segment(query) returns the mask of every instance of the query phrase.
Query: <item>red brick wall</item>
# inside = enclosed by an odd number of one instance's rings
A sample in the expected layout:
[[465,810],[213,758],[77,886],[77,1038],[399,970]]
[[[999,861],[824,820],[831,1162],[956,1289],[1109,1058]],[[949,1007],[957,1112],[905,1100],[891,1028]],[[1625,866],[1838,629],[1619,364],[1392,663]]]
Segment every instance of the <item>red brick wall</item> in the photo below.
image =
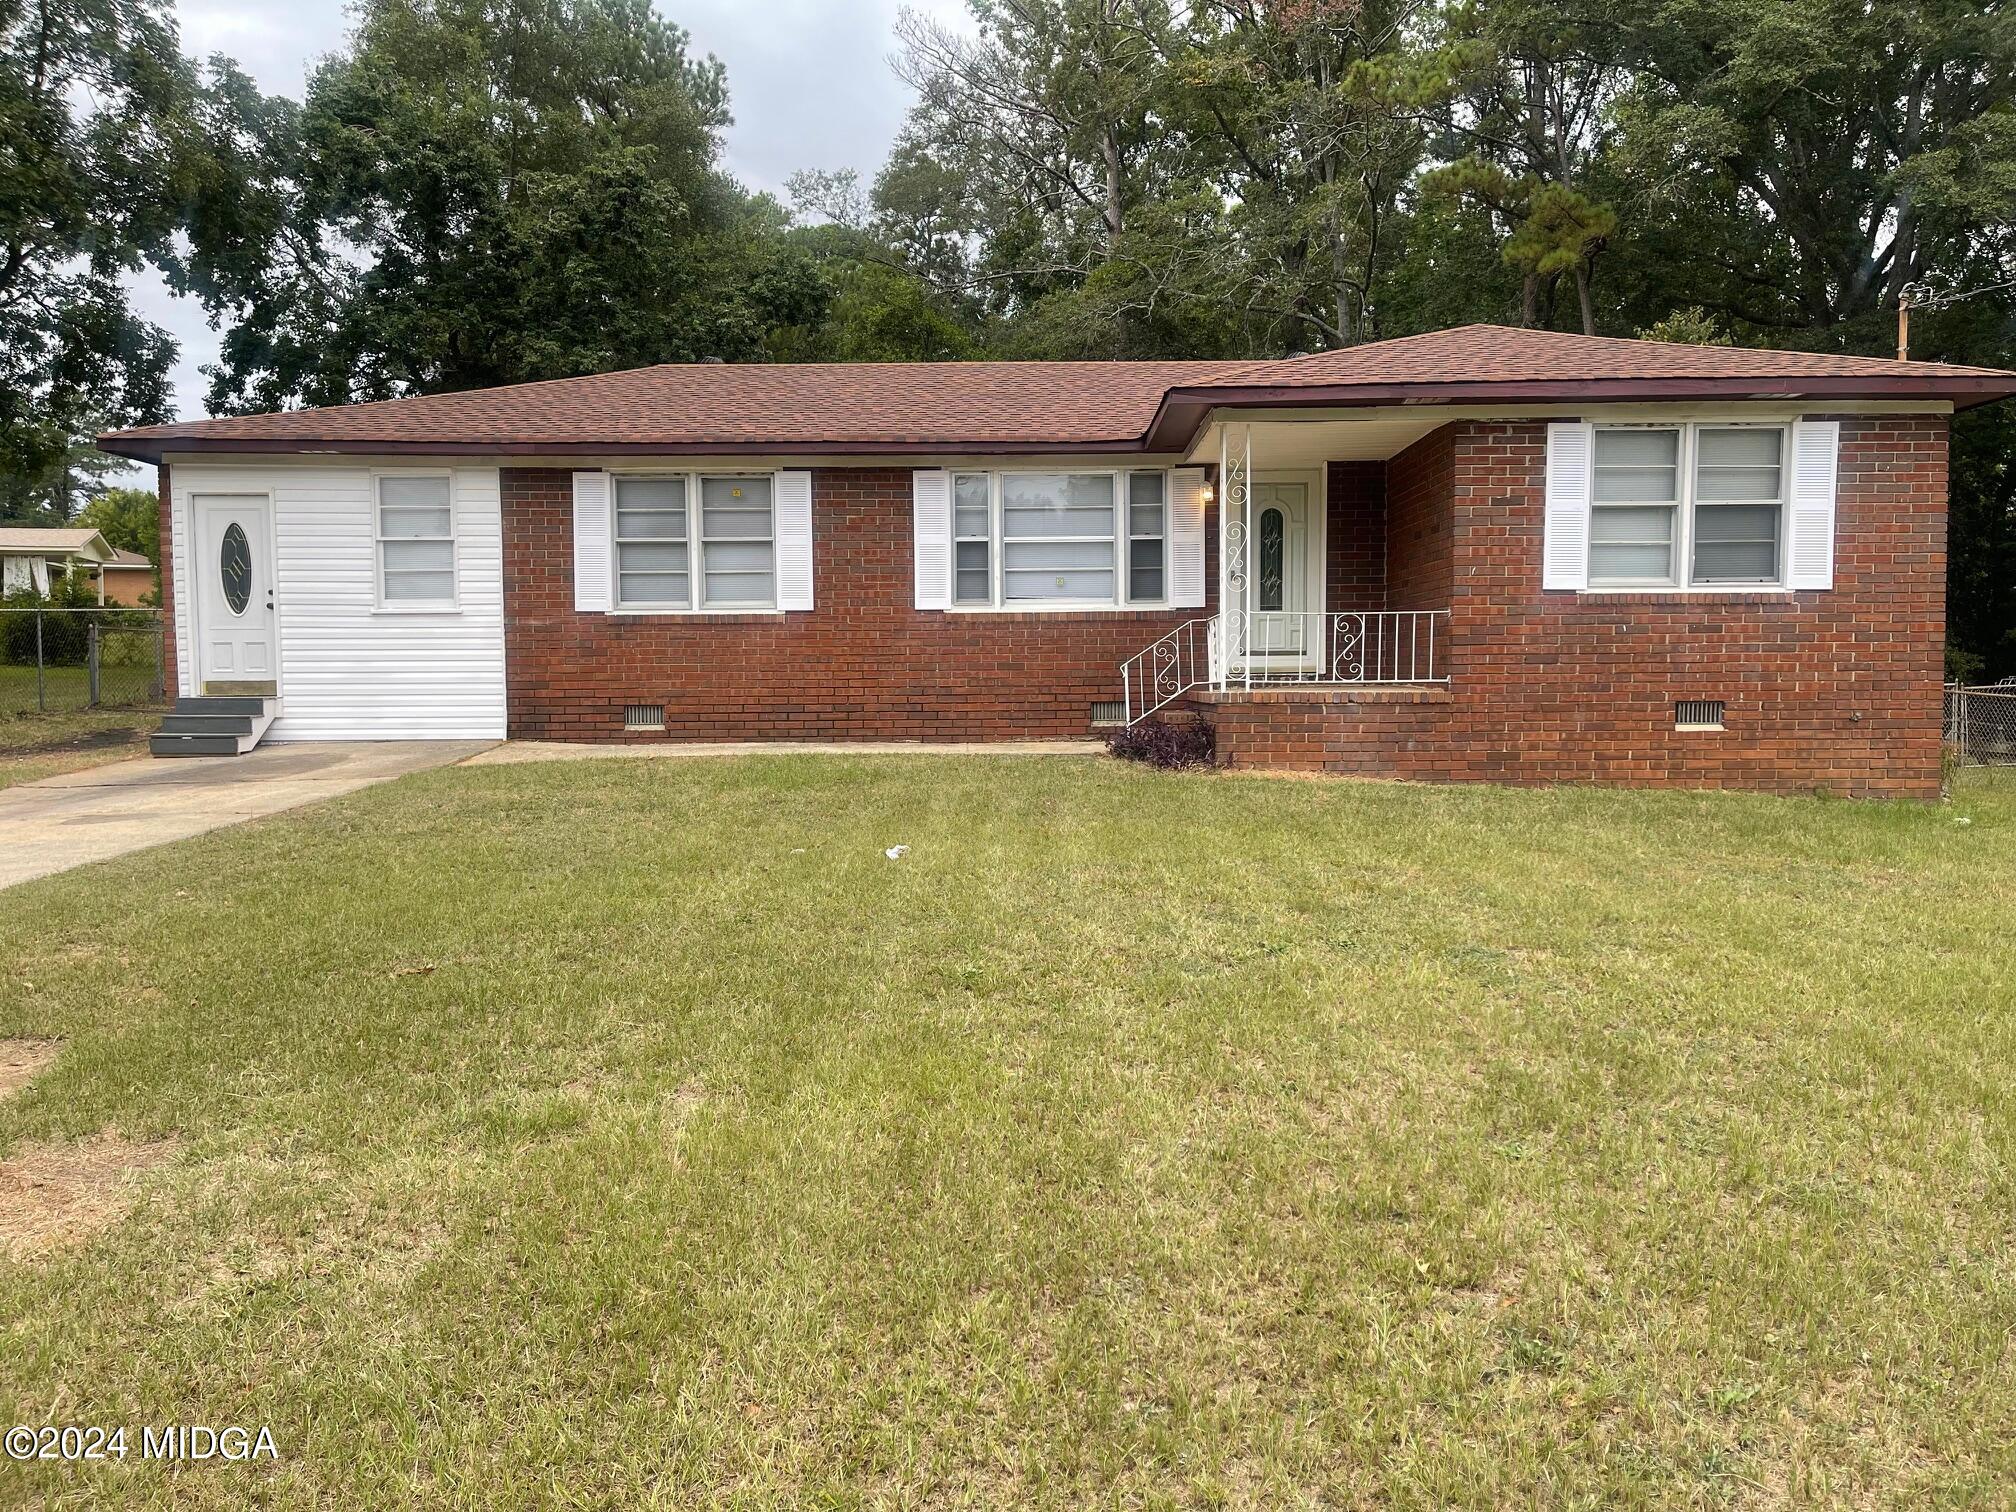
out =
[[1327,560],[1325,564],[1328,612],[1376,610],[1386,608],[1387,548],[1386,494],[1386,463],[1382,461],[1333,461],[1327,465]]
[[1389,535],[1387,545],[1387,607],[1398,610],[1449,608],[1453,587],[1453,515],[1450,505],[1454,485],[1455,427],[1444,426],[1394,457],[1387,465]]
[[[1152,612],[967,614],[914,609],[910,469],[822,469],[814,472],[815,604],[811,613],[696,617],[577,613],[573,606],[571,477],[565,471],[506,469],[502,472],[509,734],[515,738],[585,740],[898,738],[961,739],[1085,736],[1093,701],[1120,698],[1120,664],[1175,624],[1211,612],[1197,609]],[[622,707],[632,702],[665,704],[667,731],[625,734]],[[1215,598],[1215,550],[1207,567],[1208,590]]]
[[[1540,581],[1545,424],[1538,422],[1453,424],[1394,461],[1391,471],[1395,607],[1442,574],[1441,549],[1427,520],[1435,495],[1450,497],[1450,703],[1328,704],[1282,711],[1265,704],[1217,709],[1221,751],[1237,764],[1292,766],[1434,779],[1714,787],[1933,798],[1939,789],[1946,501],[1946,421],[1936,417],[1842,417],[1833,590],[1764,595],[1584,594],[1542,591]],[[1726,700],[1725,731],[1676,732],[1674,702],[1692,697]]]
[[175,585],[173,580],[171,520],[172,516],[170,470],[168,463],[157,464],[157,487],[159,518],[159,540],[164,686],[168,700],[172,703],[178,695],[179,687],[175,627]]

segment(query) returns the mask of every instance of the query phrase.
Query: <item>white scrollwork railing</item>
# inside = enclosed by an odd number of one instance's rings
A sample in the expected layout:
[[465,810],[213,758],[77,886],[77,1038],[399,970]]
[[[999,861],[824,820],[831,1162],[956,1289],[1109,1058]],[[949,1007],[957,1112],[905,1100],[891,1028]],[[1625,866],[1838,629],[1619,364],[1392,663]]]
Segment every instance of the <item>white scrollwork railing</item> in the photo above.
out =
[[1131,726],[1214,677],[1216,620],[1200,618],[1181,623],[1122,664],[1123,696],[1127,724]]
[[1447,682],[1445,663],[1447,609],[1329,613],[1269,611],[1223,614],[1178,625],[1122,665],[1126,723],[1135,724],[1199,686],[1251,688],[1290,684],[1414,684]]

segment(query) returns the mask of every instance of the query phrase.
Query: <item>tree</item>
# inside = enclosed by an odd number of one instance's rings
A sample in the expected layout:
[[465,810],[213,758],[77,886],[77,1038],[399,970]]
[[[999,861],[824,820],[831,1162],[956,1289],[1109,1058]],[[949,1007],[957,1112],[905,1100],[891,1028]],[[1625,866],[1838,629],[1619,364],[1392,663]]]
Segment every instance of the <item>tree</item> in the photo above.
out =
[[272,409],[291,402],[332,403],[557,377],[660,362],[761,357],[772,326],[812,320],[828,288],[784,234],[787,218],[772,200],[747,198],[716,168],[719,132],[729,119],[721,65],[688,56],[686,34],[656,16],[647,0],[365,0],[349,50],[318,68],[297,119],[271,118],[264,152],[272,213],[255,221],[260,250],[207,294],[230,327],[209,397],[213,410]]
[[[161,0],[19,0],[0,4],[0,481],[10,513],[67,519],[90,467],[77,450],[98,425],[153,422],[168,417],[173,340],[133,311],[122,278],[149,263],[175,280],[202,276],[211,242],[204,219],[233,196],[221,165],[211,160],[212,132],[230,113],[205,77],[179,52],[176,30]],[[191,234],[190,250],[177,245],[177,232]]]
[[97,530],[113,548],[141,554],[151,562],[159,564],[159,497],[150,490],[125,487],[108,488],[94,496],[77,518],[79,524]]
[[1458,83],[1443,114],[1444,149],[1458,159],[1424,178],[1424,190],[1469,198],[1489,212],[1504,230],[1503,257],[1521,276],[1520,324],[1540,324],[1542,294],[1565,275],[1572,280],[1583,334],[1597,334],[1597,314],[1592,289],[1596,260],[1617,230],[1618,215],[1591,187],[1609,135],[1608,108],[1629,75],[1599,29],[1577,21],[1571,7],[1539,0],[1496,0],[1488,6],[1470,1],[1447,10],[1440,39]]

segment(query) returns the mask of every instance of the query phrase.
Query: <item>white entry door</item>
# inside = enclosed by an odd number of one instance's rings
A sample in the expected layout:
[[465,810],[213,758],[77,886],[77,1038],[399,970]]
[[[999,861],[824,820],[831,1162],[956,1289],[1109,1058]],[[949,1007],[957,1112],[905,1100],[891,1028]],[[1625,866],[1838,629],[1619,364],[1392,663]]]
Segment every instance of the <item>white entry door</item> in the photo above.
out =
[[258,496],[195,495],[190,502],[195,531],[191,573],[195,579],[198,692],[211,683],[247,683],[269,685],[277,693],[277,632],[271,563],[270,501]]
[[1248,512],[1251,521],[1248,576],[1252,615],[1247,632],[1247,652],[1255,666],[1302,663],[1322,641],[1318,620],[1322,607],[1320,522],[1314,517],[1320,505],[1320,490],[1312,480],[1262,478],[1253,484]]

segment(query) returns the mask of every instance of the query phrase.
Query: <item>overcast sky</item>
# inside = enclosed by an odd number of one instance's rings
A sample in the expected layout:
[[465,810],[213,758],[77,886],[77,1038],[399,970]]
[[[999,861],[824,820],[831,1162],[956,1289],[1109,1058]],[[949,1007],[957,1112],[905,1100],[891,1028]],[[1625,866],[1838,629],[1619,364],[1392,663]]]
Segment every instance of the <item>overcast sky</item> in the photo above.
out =
[[[735,123],[726,134],[725,166],[745,185],[782,196],[786,178],[794,170],[855,168],[870,178],[886,156],[912,97],[888,65],[900,0],[656,0],[658,11],[688,31],[692,53],[714,55],[725,65]],[[184,51],[201,59],[217,51],[231,56],[267,92],[301,96],[313,61],[342,47],[347,29],[344,0],[177,0]],[[175,335],[182,349],[173,377],[178,418],[201,418],[206,383],[199,369],[217,358],[218,342],[194,301],[173,299],[150,272],[139,284],[140,311]],[[912,7],[951,20],[965,14],[960,0],[910,0]]]

